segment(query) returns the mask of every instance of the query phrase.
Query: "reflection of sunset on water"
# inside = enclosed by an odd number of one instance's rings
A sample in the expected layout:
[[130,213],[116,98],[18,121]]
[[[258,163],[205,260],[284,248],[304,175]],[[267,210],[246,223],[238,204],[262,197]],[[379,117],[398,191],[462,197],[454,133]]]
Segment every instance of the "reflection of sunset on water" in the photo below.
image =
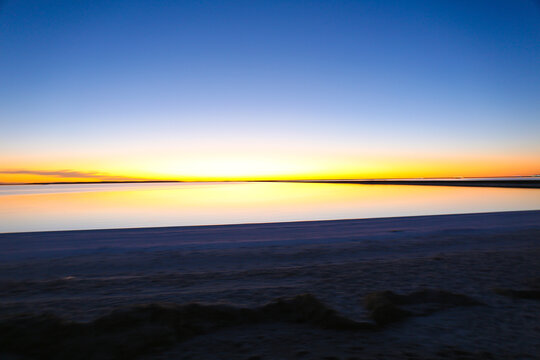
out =
[[540,209],[540,192],[536,189],[483,188],[421,186],[330,184],[286,183],[169,183],[165,184],[124,184],[21,186],[3,187],[0,193],[0,215],[3,220],[0,226],[2,232],[45,230],[164,226],[287,221],[398,216]]

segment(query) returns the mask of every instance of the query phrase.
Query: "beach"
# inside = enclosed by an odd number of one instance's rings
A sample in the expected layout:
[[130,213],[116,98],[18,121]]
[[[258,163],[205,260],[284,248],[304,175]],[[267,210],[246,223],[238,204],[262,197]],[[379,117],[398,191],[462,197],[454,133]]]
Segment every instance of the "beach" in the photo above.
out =
[[[540,303],[537,297],[540,285],[540,211],[516,211],[512,212],[256,224],[75,231],[11,233],[0,234],[0,333],[5,340],[0,340],[0,355],[8,359],[43,358],[70,358],[77,352],[79,358],[210,359],[538,359],[540,352]],[[170,318],[190,319],[178,327]],[[60,336],[51,337],[45,332],[52,327]],[[190,303],[198,304],[196,308],[186,307]]]

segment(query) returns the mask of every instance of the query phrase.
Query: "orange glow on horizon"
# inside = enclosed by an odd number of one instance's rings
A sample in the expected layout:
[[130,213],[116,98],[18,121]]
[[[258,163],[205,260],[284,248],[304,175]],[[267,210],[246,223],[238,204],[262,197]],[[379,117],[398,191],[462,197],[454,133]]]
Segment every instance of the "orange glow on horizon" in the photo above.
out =
[[274,169],[254,168],[244,170],[240,162],[224,163],[214,168],[198,172],[194,171],[183,174],[179,171],[140,171],[128,169],[124,171],[104,171],[91,176],[72,176],[39,174],[41,169],[36,169],[34,173],[10,173],[0,173],[0,183],[39,183],[62,182],[87,182],[120,181],[206,181],[290,180],[373,179],[425,178],[484,177],[530,176],[539,175],[538,168],[533,166],[523,167],[510,165],[493,167],[484,164],[476,166],[472,164],[466,167],[445,164],[429,166],[422,166],[425,164],[387,164],[376,167],[368,167],[364,169],[344,168],[337,167],[329,170],[296,171],[290,168],[280,172],[278,167]]
[[268,152],[254,151],[233,152],[224,150],[223,153],[199,153],[186,156],[174,156],[169,153],[165,154],[144,153],[136,154],[112,154],[108,157],[99,157],[68,155],[58,156],[54,159],[34,157],[30,160],[21,156],[2,159],[0,170],[0,183],[94,182],[107,181],[142,181],[146,180],[205,181],[278,180],[360,179],[482,177],[527,176],[540,174],[540,164],[536,156],[517,156],[513,154],[474,155],[466,154],[445,155],[405,154],[398,156],[369,154],[365,155],[301,153]]

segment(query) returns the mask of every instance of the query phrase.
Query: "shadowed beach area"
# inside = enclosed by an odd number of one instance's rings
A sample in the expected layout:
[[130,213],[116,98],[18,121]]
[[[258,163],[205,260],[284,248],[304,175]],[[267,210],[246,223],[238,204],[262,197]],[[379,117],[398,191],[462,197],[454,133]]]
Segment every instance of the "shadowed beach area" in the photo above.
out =
[[369,219],[210,226],[16,233],[0,234],[0,356],[7,359],[116,359],[384,359],[537,359],[540,352],[540,211],[508,212]]

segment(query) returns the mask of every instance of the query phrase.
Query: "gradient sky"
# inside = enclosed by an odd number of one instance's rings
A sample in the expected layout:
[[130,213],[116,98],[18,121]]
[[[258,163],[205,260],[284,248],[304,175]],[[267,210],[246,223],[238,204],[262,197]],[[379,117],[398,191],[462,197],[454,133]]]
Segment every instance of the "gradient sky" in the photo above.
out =
[[540,3],[533,1],[444,1],[84,1],[0,1],[0,182],[145,179],[342,178],[530,175],[540,173]]

